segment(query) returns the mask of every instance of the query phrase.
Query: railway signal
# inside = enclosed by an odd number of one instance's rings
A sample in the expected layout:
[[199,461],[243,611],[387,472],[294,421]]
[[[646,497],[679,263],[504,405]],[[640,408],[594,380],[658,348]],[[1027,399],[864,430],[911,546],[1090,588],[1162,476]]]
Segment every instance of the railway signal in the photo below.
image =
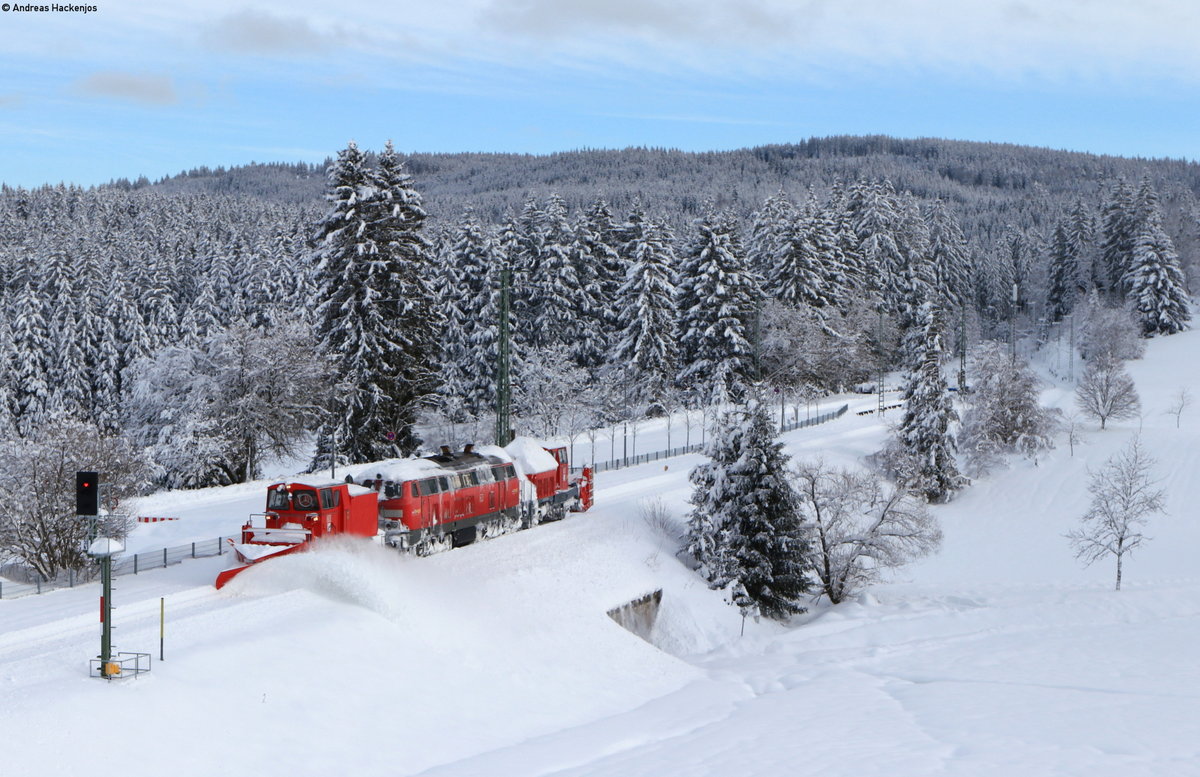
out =
[[99,504],[99,476],[97,472],[91,471],[76,471],[76,515],[83,516],[97,516]]

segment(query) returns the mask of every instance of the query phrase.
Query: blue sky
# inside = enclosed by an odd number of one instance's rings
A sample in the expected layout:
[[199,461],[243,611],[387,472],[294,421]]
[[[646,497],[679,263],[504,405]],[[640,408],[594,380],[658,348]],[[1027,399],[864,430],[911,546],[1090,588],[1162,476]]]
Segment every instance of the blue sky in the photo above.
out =
[[511,151],[532,153],[645,145],[697,150],[726,149],[834,134],[881,134],[987,140],[1126,155],[1200,158],[1200,46],[1200,5],[1184,0],[1042,0],[1035,2],[964,0],[474,0],[363,2],[182,0],[155,5],[129,0],[97,0],[93,14],[0,11],[0,181],[12,185],[70,182],[88,185],[141,174],[155,179],[187,168],[261,161],[320,161],[352,140],[377,150],[390,138],[401,151]]

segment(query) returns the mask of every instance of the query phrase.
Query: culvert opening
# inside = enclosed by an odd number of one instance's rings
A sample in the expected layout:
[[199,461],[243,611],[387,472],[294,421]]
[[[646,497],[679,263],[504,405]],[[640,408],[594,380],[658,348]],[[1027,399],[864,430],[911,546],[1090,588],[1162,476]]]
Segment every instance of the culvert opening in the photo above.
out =
[[662,597],[662,590],[658,589],[618,607],[609,610],[608,614],[614,621],[627,630],[651,643],[651,634],[657,618]]

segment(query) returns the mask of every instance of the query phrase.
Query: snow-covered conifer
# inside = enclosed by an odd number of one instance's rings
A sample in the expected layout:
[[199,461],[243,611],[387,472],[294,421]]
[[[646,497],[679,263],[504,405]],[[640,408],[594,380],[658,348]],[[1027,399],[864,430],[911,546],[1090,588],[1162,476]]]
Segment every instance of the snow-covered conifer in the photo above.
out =
[[767,198],[760,209],[753,214],[750,235],[747,248],[748,260],[751,268],[769,282],[764,291],[774,296],[779,296],[779,291],[769,283],[775,276],[773,268],[791,229],[799,214],[796,206],[781,188],[777,193]]
[[619,290],[617,299],[621,301],[619,338],[614,346],[610,360],[618,370],[625,372],[637,385],[642,401],[660,408],[673,382],[677,364],[675,288],[673,280],[675,259],[671,246],[670,234],[666,227],[653,222],[632,221],[626,235],[630,238],[623,251],[630,263],[625,282]]
[[895,461],[899,477],[905,487],[922,495],[931,502],[947,501],[953,492],[965,486],[967,481],[959,473],[954,457],[955,441],[949,425],[958,419],[949,396],[948,386],[941,370],[943,328],[940,313],[932,303],[926,301],[919,311],[923,321],[918,353],[919,360],[910,371],[904,393],[905,409],[897,434],[898,452]]
[[960,310],[970,302],[971,281],[974,271],[971,255],[961,228],[944,201],[940,199],[935,201],[929,212],[928,258],[934,269],[941,303],[945,310]]
[[1122,280],[1127,273],[1135,239],[1137,217],[1133,191],[1123,178],[1117,180],[1102,211],[1102,241],[1099,258],[1093,273],[1096,285],[1111,298],[1123,299]]
[[743,613],[781,619],[804,610],[798,601],[810,588],[811,552],[808,536],[801,522],[798,498],[788,479],[787,457],[764,408],[752,399],[744,410],[729,410],[722,416],[708,450],[710,462],[696,467],[690,476],[694,487],[688,533],[689,550],[701,564],[701,571],[712,587],[727,590]]
[[753,373],[753,349],[750,341],[752,316],[759,295],[758,284],[749,270],[731,219],[711,214],[694,222],[696,231],[679,268],[678,292],[680,368],[678,382],[697,396],[707,394],[713,390],[714,381],[721,379],[719,390],[736,402],[743,396]]
[[320,434],[314,467],[323,467],[333,458],[344,461],[369,461],[413,452],[419,443],[412,430],[417,404],[430,389],[436,364],[435,337],[436,321],[426,242],[420,231],[425,215],[418,195],[390,145],[380,157],[380,172],[369,171],[363,153],[351,142],[329,170],[329,211],[320,224],[315,241],[317,300],[317,336],[339,382],[332,411]]
[[1175,334],[1186,328],[1191,318],[1185,280],[1174,245],[1163,229],[1157,197],[1149,183],[1145,182],[1139,194],[1139,218],[1127,269],[1121,280],[1129,301],[1146,337]]

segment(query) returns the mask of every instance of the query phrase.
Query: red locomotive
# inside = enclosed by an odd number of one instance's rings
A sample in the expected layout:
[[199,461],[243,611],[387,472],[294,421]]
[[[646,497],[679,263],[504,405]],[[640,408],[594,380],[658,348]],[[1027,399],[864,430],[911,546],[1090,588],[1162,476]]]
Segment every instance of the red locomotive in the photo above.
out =
[[469,544],[479,537],[491,536],[565,517],[567,510],[585,511],[592,505],[592,475],[588,467],[574,481],[569,477],[566,448],[545,448],[529,440],[517,439],[506,448],[486,446],[477,451],[469,445],[457,455],[444,446],[440,454],[393,463],[372,478],[362,479],[361,483],[294,481],[269,486],[265,513],[253,515],[243,527],[241,543],[230,541],[243,566],[221,572],[215,583],[218,589],[251,564],[306,548],[313,539],[342,534],[369,537],[378,535],[390,546],[423,554]]

